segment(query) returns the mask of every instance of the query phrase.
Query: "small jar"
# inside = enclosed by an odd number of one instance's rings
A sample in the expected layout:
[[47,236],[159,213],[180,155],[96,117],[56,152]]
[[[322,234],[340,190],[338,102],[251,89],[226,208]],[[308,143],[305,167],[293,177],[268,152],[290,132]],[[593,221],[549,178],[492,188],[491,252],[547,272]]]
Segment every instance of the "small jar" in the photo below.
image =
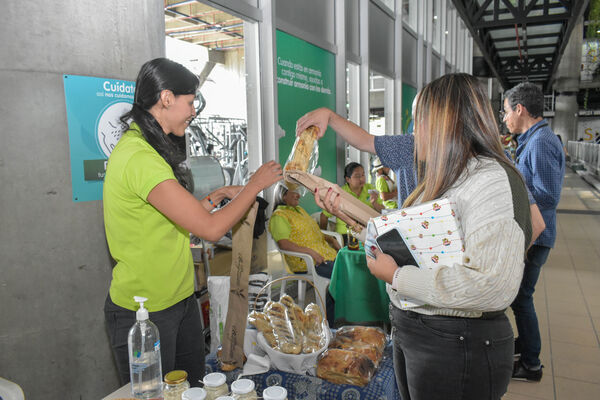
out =
[[207,394],[204,388],[195,387],[197,388],[191,388],[184,391],[182,395],[182,400],[206,400]]
[[229,394],[229,390],[226,381],[226,376],[222,373],[216,372],[205,375],[203,379],[204,387],[207,394],[206,400],[216,400],[220,396],[225,396]]
[[183,392],[189,388],[190,386],[187,380],[187,372],[182,370],[175,370],[166,374],[164,380],[165,383],[163,392],[164,400],[181,400]]
[[233,398],[237,400],[257,400],[258,396],[255,390],[255,384],[252,380],[248,379],[239,379],[231,383],[231,390]]
[[272,386],[265,389],[264,390],[262,396],[264,400],[287,400],[287,390],[284,388],[280,386]]

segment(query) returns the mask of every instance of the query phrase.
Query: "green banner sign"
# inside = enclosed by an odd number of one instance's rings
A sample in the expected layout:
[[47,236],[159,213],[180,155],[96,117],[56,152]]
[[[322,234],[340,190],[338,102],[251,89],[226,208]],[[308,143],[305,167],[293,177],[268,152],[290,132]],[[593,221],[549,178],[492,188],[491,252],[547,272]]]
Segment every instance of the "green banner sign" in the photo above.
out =
[[[306,113],[320,107],[325,107],[335,110],[335,56],[331,53],[300,39],[278,30],[276,34],[277,44],[277,79],[278,101],[278,120],[279,124],[285,132],[285,136],[279,140],[279,160],[282,165],[286,162],[295,140],[295,128],[297,119]],[[328,128],[323,138],[319,142],[319,157],[318,164],[321,168],[321,177],[332,182],[337,182],[336,169],[337,160],[335,132]],[[299,202],[307,212],[312,213],[320,210],[316,205],[312,196],[306,196]]]

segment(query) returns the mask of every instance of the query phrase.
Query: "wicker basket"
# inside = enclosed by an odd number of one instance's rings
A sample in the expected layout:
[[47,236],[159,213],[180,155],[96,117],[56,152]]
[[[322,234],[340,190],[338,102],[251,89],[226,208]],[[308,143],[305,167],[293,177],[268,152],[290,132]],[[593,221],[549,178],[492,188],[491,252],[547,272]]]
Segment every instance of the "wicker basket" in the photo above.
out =
[[[312,353],[304,354],[290,354],[284,353],[272,348],[267,342],[263,336],[263,334],[259,332],[257,336],[257,342],[259,347],[266,353],[270,360],[272,367],[284,371],[299,374],[306,374],[315,375],[318,358],[327,348],[331,340],[331,332],[328,325],[326,315],[326,310],[322,310],[323,318],[322,323],[323,331],[325,335],[325,344],[318,350]],[[274,283],[287,280],[303,280],[310,283],[315,290],[316,295],[322,300],[321,295],[312,281],[303,277],[289,276],[279,278],[267,283],[259,292],[259,297],[262,291]]]

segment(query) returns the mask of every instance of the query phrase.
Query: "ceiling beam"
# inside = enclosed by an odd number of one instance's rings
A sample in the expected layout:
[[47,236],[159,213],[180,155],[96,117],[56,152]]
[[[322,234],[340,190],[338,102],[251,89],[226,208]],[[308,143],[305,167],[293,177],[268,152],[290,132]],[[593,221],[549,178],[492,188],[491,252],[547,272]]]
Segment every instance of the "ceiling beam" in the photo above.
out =
[[561,14],[556,14],[545,16],[540,16],[530,17],[520,16],[516,18],[490,21],[481,20],[477,23],[473,25],[475,29],[479,29],[483,28],[490,29],[505,29],[510,27],[514,27],[515,24],[527,24],[528,26],[543,25],[554,22],[563,22],[570,19],[570,14],[566,13]]
[[476,3],[470,0],[452,0],[453,3],[458,13],[465,23],[474,41],[480,49],[490,69],[493,74],[504,88],[508,88],[508,82],[499,72],[500,66],[493,42],[485,30],[476,30],[473,26],[472,21],[469,17],[471,14],[467,10],[467,8],[477,11],[476,7]]

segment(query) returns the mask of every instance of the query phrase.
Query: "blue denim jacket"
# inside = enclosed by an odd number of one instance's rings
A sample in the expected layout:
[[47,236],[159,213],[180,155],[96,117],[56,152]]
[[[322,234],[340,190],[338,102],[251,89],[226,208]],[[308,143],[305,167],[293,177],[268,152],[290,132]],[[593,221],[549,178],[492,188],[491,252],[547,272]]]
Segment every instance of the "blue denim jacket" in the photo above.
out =
[[546,227],[535,242],[536,245],[553,248],[556,237],[556,210],[559,203],[565,169],[565,158],[563,148],[559,140],[544,118],[527,131],[517,136],[516,166],[523,176],[529,190],[543,217]]

